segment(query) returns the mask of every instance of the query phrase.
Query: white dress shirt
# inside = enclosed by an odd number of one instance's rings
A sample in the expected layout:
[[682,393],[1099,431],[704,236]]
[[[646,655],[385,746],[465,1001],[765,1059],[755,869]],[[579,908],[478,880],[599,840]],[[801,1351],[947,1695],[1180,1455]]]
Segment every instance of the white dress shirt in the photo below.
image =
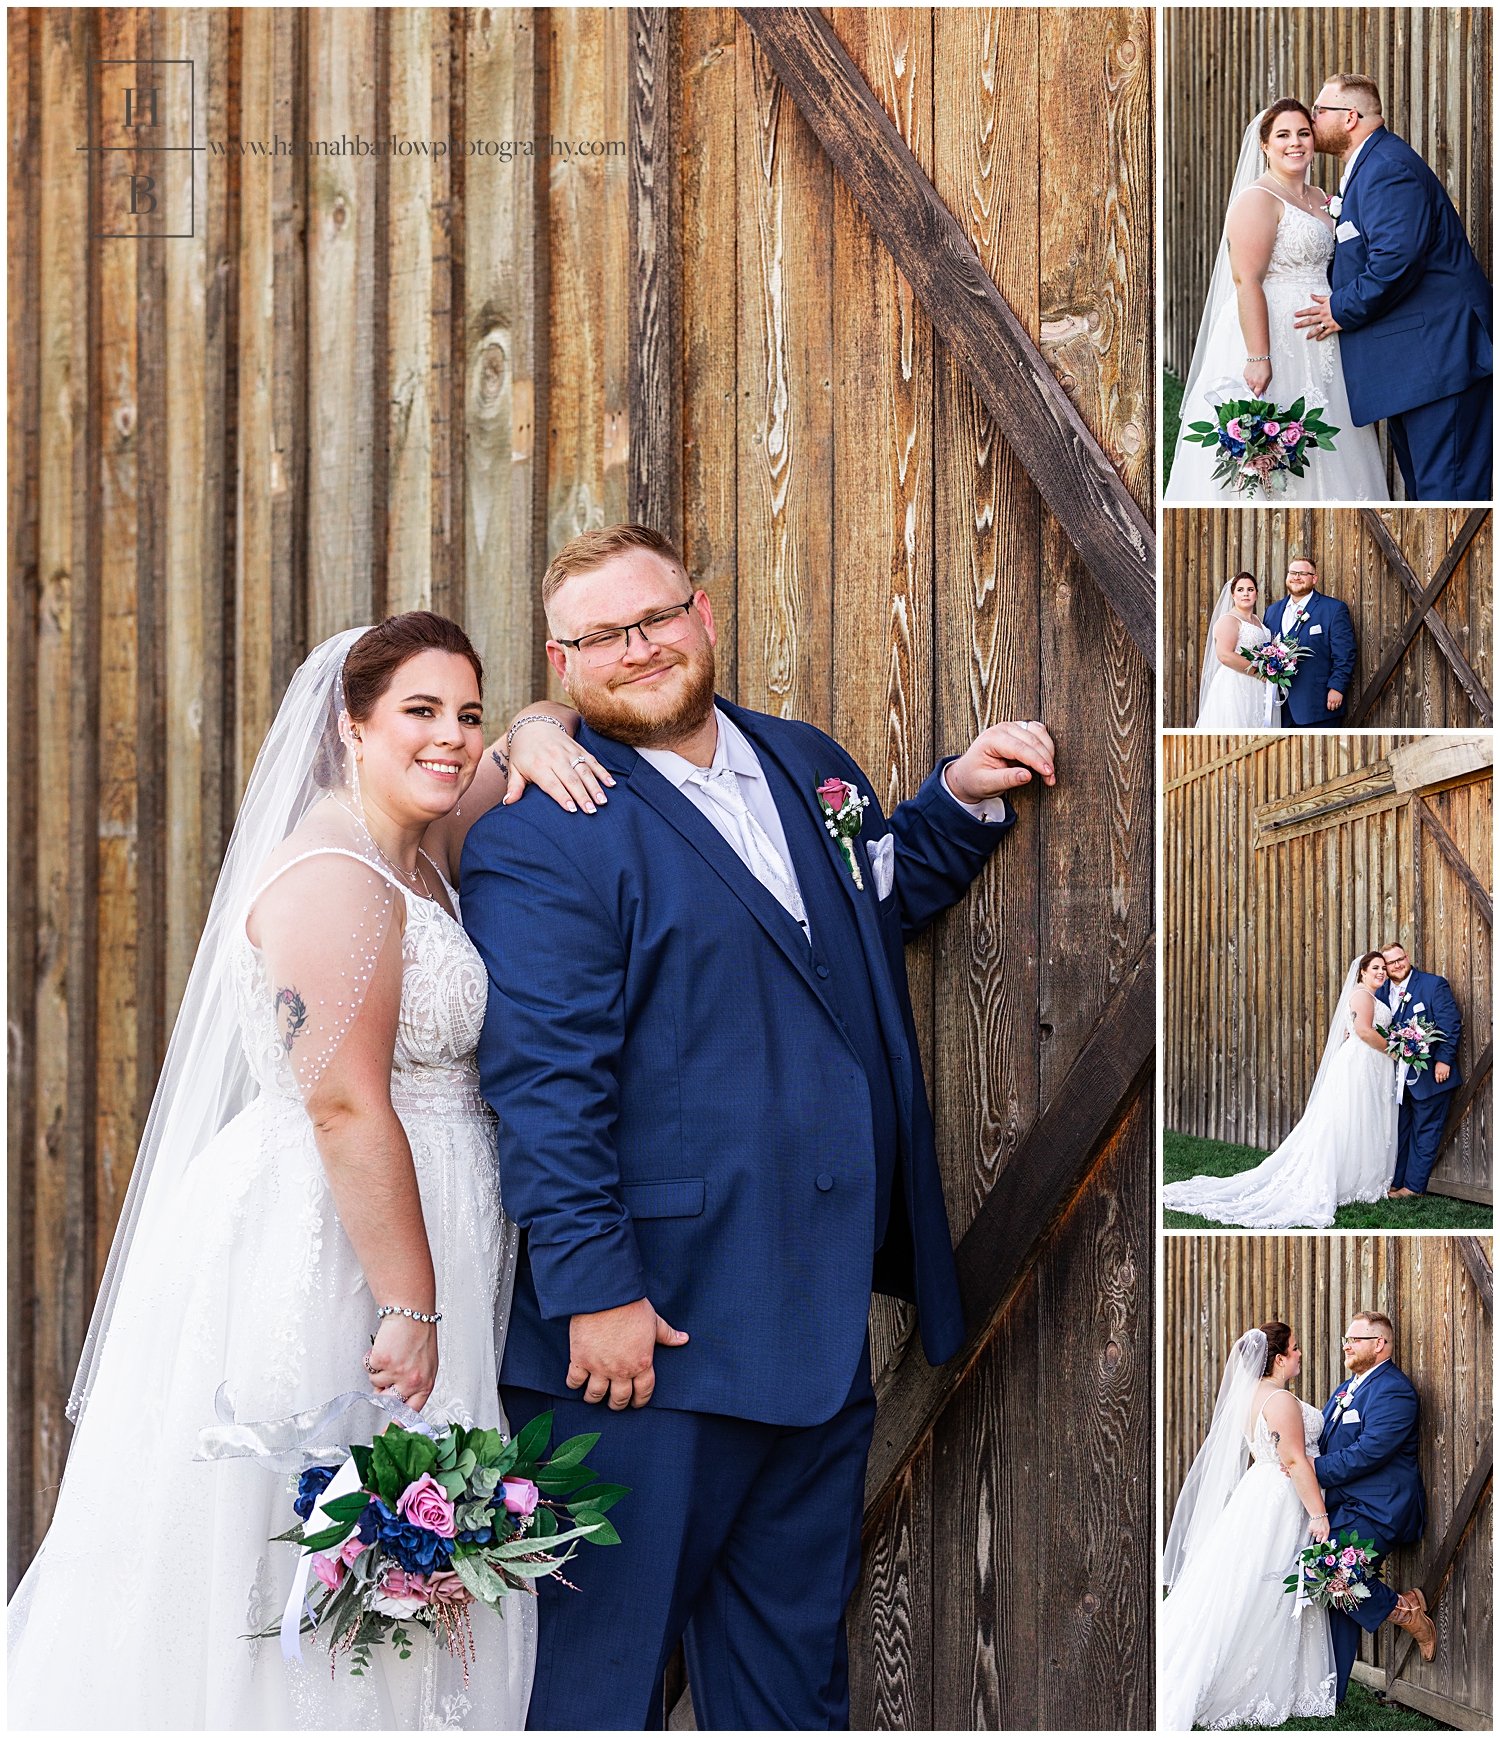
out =
[[[727,768],[735,774],[737,787],[752,815],[776,848],[800,897],[801,892],[777,805],[752,744],[734,722],[716,706],[714,713],[718,733],[713,760],[707,771],[715,775]],[[711,822],[754,875],[757,871],[746,857],[737,831],[722,807],[704,790],[694,775],[702,770],[675,751],[642,747],[637,752],[677,789]],[[950,790],[944,773],[943,788],[952,801],[976,819],[995,823],[1005,819],[1005,805],[998,797],[976,804],[965,803]]]
[[1283,636],[1290,634],[1296,625],[1297,618],[1305,606],[1307,599],[1299,600],[1289,596],[1282,616],[1281,632]]
[[[1341,196],[1344,192],[1347,182],[1359,155],[1376,133],[1372,133],[1362,140],[1348,160],[1342,172],[1338,191]],[[1377,128],[1375,132],[1381,130]]]

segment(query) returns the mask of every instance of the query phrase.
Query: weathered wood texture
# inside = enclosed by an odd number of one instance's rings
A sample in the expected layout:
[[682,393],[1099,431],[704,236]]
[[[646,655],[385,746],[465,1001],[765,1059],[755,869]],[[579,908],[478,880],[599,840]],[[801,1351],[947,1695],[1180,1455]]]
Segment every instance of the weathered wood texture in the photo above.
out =
[[[287,678],[314,638],[372,613],[430,603],[467,623],[487,660],[487,716],[496,725],[541,681],[537,583],[548,554],[578,530],[644,511],[669,522],[718,614],[721,692],[837,732],[889,805],[992,721],[1043,717],[1060,743],[1060,786],[1018,797],[1019,820],[969,898],[910,950],[909,967],[955,1237],[967,1232],[1045,1114],[1067,1125],[1059,1095],[1152,934],[1153,690],[1147,661],[1028,477],[1026,442],[1011,447],[743,19],[728,9],[397,10],[162,12],[154,24],[200,64],[200,143],[385,131],[432,139],[553,141],[549,151],[396,152],[369,160],[211,148],[198,159],[203,237],[165,245],[168,339],[135,309],[153,257],[87,239],[77,139],[86,46],[115,14],[12,14],[12,126],[44,171],[13,183],[11,273],[33,271],[43,293],[12,296],[12,398],[40,427],[12,429],[12,646],[40,693],[13,800],[38,821],[11,857],[24,932],[12,950],[14,1207],[12,1320],[23,1325],[10,1405],[31,1446],[12,1505],[14,1572],[44,1530],[66,1443],[60,1410],[153,1074],[237,797]],[[870,1579],[855,1603],[856,1724],[1146,1727],[1150,1724],[1151,1252],[1149,1067],[1077,1154],[1067,1212],[1017,1270],[1018,1289],[869,1531]],[[833,33],[1149,523],[1152,484],[1152,15],[1144,9],[831,11]],[[919,1354],[905,1308],[882,1302],[871,1315],[880,1392]],[[173,417],[146,471],[116,399],[140,402],[164,368]],[[133,495],[85,485],[129,461],[170,504],[165,531]],[[143,668],[147,600],[170,649],[164,707]],[[150,805],[171,844],[150,864],[124,832]],[[148,790],[162,720],[178,766]],[[110,670],[109,712],[94,714],[94,662]],[[32,549],[15,490],[34,491]],[[149,945],[165,909],[170,947]]]
[[[1189,366],[1244,130],[1254,115],[1278,98],[1291,96],[1311,105],[1326,78],[1340,72],[1359,72],[1376,80],[1387,125],[1423,157],[1454,202],[1483,268],[1490,272],[1492,241],[1491,142],[1492,110],[1492,22],[1488,7],[1196,7],[1170,8],[1164,12],[1163,140],[1164,366],[1183,379]],[[1335,159],[1319,156],[1313,176],[1318,185],[1334,193],[1341,170]]]
[[[1347,698],[1351,706],[1370,686],[1416,612],[1416,601],[1383,550],[1369,520],[1355,509],[1255,508],[1230,510],[1174,509],[1163,512],[1161,582],[1163,721],[1166,727],[1192,727],[1197,716],[1202,665],[1210,620],[1221,590],[1238,570],[1251,571],[1261,583],[1257,614],[1277,628],[1288,563],[1295,554],[1318,562],[1319,590],[1348,604],[1360,653]],[[1367,728],[1443,729],[1487,724],[1428,623],[1423,622],[1361,722]],[[1433,607],[1487,696],[1493,692],[1493,517],[1488,514],[1470,539]],[[1427,586],[1470,517],[1463,509],[1403,508],[1373,514],[1390,535],[1420,585]]]
[[[1164,1123],[1173,1130],[1273,1149],[1301,1116],[1349,963],[1364,951],[1400,940],[1417,965],[1450,980],[1464,1023],[1458,1064],[1461,1077],[1480,1079],[1492,1035],[1492,938],[1482,902],[1423,820],[1418,855],[1415,801],[1432,810],[1482,889],[1492,887],[1492,774],[1487,764],[1446,779],[1451,766],[1437,762],[1412,776],[1437,780],[1420,790],[1398,787],[1395,769],[1422,739],[1320,732],[1267,737],[1169,736],[1164,741]],[[1431,1186],[1488,1195],[1492,1187],[1491,1083],[1486,1076],[1438,1162]]]
[[[1320,1408],[1344,1375],[1339,1341],[1350,1315],[1362,1308],[1379,1308],[1396,1323],[1394,1360],[1416,1387],[1420,1401],[1420,1464],[1429,1516],[1422,1541],[1391,1553],[1385,1575],[1390,1584],[1404,1590],[1424,1581],[1494,1427],[1491,1317],[1454,1237],[1167,1235],[1164,1240],[1163,1345],[1163,1530],[1209,1423],[1226,1354],[1239,1334],[1270,1319],[1290,1323],[1305,1354],[1298,1396]],[[1400,1680],[1482,1717],[1472,1723],[1489,1726],[1492,1709],[1492,1498],[1486,1492],[1433,1614],[1438,1633],[1438,1655],[1429,1666],[1414,1651],[1401,1668]],[[1385,1625],[1374,1644],[1364,1636],[1361,1650],[1366,1662],[1387,1670],[1403,1633]],[[1491,1239],[1476,1239],[1487,1263],[1494,1259]]]

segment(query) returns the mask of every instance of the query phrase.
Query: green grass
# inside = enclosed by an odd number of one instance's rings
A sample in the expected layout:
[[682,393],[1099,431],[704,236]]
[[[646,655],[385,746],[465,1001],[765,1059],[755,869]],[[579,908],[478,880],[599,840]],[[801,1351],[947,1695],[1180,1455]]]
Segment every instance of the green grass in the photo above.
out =
[[1171,468],[1179,433],[1184,382],[1168,371],[1163,371],[1162,380],[1163,427],[1163,447],[1162,484],[1163,490],[1170,478]]
[[[1431,1194],[1412,1200],[1349,1204],[1338,1209],[1333,1228],[1353,1230],[1468,1230],[1491,1229],[1493,1212],[1487,1205]],[[1169,1183],[1200,1175],[1229,1176],[1251,1168],[1267,1156],[1263,1150],[1167,1131],[1164,1135],[1164,1180]],[[1163,1219],[1165,1229],[1235,1229],[1224,1224],[1166,1208]]]
[[1450,1730],[1454,1729],[1408,1707],[1381,1701],[1371,1689],[1356,1682],[1351,1682],[1344,1702],[1333,1718],[1296,1717],[1288,1720],[1276,1730],[1338,1731],[1425,1730]]

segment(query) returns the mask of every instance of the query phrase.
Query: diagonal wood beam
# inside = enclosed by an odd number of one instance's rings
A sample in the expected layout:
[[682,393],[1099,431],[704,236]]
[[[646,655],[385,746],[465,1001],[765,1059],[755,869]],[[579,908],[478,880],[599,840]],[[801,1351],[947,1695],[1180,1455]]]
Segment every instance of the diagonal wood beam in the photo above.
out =
[[1151,668],[1156,668],[1155,532],[991,278],[971,244],[818,9],[800,7],[739,8],[739,12],[948,348],[958,358],[997,426]]
[[1455,572],[1461,559],[1489,513],[1489,508],[1476,508],[1468,514],[1455,540],[1426,588],[1418,598],[1416,608],[1403,627],[1374,677],[1361,696],[1349,721],[1355,727],[1362,725],[1416,637],[1428,611],[1434,609],[1438,599]]
[[870,1517],[885,1498],[992,1335],[1000,1315],[1038,1255],[1051,1228],[1077,1194],[1098,1151],[1150,1072],[1155,1048],[1155,933],[1135,957],[1069,1072],[983,1204],[955,1252],[968,1337],[962,1352],[937,1370],[929,1366],[914,1347],[881,1398],[867,1472],[865,1514]]
[[1442,854],[1469,890],[1488,925],[1493,926],[1492,903],[1490,894],[1466,860],[1446,828],[1434,811],[1419,794],[1414,793],[1412,799],[1413,806],[1423,825],[1432,835]]
[[1491,1071],[1493,1046],[1492,1042],[1487,1046],[1454,1096],[1439,1145],[1440,1154],[1456,1134],[1466,1112]]
[[[1493,708],[1490,695],[1464,655],[1453,634],[1436,610],[1429,607],[1422,618],[1457,678],[1486,725],[1493,725]],[[1360,508],[1360,516],[1398,579],[1414,599],[1420,603],[1423,590],[1380,514],[1371,508]]]
[[1459,1252],[1474,1283],[1487,1317],[1493,1317],[1493,1268],[1479,1239],[1473,1236],[1463,1235],[1454,1239]]
[[[1492,1432],[1481,1444],[1475,1464],[1462,1493],[1449,1526],[1420,1584],[1430,1613],[1434,1612],[1454,1562],[1491,1482],[1493,1457],[1493,1436]],[[1416,1644],[1410,1634],[1403,1632],[1396,1645],[1393,1661],[1387,1673],[1387,1684],[1391,1683],[1401,1674]]]

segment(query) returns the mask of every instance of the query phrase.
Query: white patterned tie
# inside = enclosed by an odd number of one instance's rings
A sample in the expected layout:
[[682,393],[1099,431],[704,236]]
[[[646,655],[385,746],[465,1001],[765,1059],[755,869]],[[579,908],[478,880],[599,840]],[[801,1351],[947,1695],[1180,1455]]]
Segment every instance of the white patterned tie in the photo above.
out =
[[777,847],[753,814],[739,788],[737,773],[725,766],[716,773],[706,769],[695,770],[693,778],[731,823],[739,844],[738,854],[756,877],[808,934],[805,909],[796,881]]

